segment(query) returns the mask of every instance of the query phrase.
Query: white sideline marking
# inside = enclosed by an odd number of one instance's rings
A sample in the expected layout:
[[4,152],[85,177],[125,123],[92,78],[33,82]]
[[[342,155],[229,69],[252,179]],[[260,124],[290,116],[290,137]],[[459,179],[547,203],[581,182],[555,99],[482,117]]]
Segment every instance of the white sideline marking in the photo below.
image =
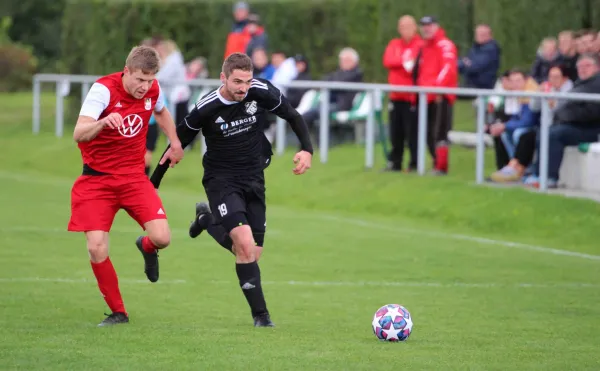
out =
[[[376,229],[384,230],[390,232],[410,233],[434,238],[451,239],[474,242],[485,245],[492,245],[538,252],[555,255],[572,257],[596,261],[600,261],[600,255],[595,255],[534,245],[508,241],[492,239],[468,235],[439,232],[410,228],[394,227],[380,224],[359,219],[343,217],[332,215],[324,215],[316,212],[309,215],[312,218],[317,218],[323,220],[333,221]],[[62,187],[66,185],[71,186],[74,181],[67,181],[66,179],[53,177],[45,174],[40,174],[41,178],[36,177],[25,173],[11,173],[0,170],[0,178]],[[297,211],[290,212],[290,216],[297,217]],[[182,191],[177,191],[177,195],[189,193]],[[277,207],[280,209],[291,210],[284,207]],[[269,229],[269,233],[274,232]]]
[[[46,227],[24,226],[6,226],[0,227],[0,232],[4,232],[8,233],[12,232],[19,233],[23,232],[46,233],[73,233],[68,231],[66,224],[63,228],[53,227]],[[140,228],[112,228],[110,233],[137,233],[141,235],[145,235],[145,232]],[[183,234],[187,237],[189,230],[187,229],[183,229],[171,228],[171,232],[174,234]],[[267,230],[267,234],[278,234],[282,231],[270,229]]]
[[[30,283],[28,282],[42,283],[96,283],[96,280],[92,279],[88,279],[82,278],[78,279],[66,278],[53,278],[33,277],[15,278],[0,278],[0,283]],[[152,283],[147,280],[139,279],[127,279],[119,278],[119,283],[128,284],[155,284],[159,283],[164,284],[184,284],[188,281],[179,279],[173,280],[161,280],[155,283]]]
[[[550,284],[524,283],[509,283],[505,284],[499,283],[462,283],[458,282],[452,283],[426,282],[398,282],[376,281],[358,281],[354,282],[350,281],[262,281],[262,284],[271,285],[304,286],[313,286],[330,287],[334,286],[359,287],[421,287],[444,288],[600,288],[600,284],[588,283],[554,283]],[[209,281],[215,284],[235,284],[235,282],[225,281]]]
[[590,260],[600,261],[600,256],[565,250],[556,249],[547,247],[508,241],[485,238],[461,234],[457,234],[440,232],[436,232],[418,229],[388,226],[366,221],[358,219],[348,218],[331,215],[317,215],[314,217],[326,220],[347,223],[370,228],[379,229],[392,232],[410,233],[434,238],[451,239],[475,242],[480,244],[493,245],[532,251],[579,258]]

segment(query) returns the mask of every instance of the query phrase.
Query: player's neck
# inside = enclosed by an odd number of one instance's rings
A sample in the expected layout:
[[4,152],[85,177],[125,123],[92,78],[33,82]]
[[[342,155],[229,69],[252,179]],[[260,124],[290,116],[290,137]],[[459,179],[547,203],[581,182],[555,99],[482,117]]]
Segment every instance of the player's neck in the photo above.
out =
[[129,95],[132,97],[134,96],[128,91],[125,81],[125,76],[123,73],[121,77],[122,86],[123,90]]
[[221,96],[223,98],[228,101],[234,102],[234,97],[230,95],[224,85],[219,88],[219,93]]

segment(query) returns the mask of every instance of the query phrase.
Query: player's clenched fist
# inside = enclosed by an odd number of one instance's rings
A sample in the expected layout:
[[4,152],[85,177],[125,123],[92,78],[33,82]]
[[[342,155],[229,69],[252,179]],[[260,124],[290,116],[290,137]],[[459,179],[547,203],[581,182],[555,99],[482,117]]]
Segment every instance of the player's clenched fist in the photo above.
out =
[[104,118],[100,120],[100,122],[104,127],[108,127],[114,129],[115,129],[123,125],[123,119],[121,115],[119,113],[113,112]]
[[296,165],[294,169],[293,170],[294,174],[299,175],[300,175],[306,172],[311,166],[312,156],[309,152],[303,151],[299,151],[294,157],[294,162]]

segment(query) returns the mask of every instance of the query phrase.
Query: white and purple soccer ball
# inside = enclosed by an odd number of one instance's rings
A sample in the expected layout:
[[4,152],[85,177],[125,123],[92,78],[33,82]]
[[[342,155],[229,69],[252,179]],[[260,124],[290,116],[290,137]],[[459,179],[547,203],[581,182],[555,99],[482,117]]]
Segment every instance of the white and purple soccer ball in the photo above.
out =
[[411,315],[407,309],[398,304],[387,304],[378,309],[373,318],[372,325],[373,330],[378,339],[391,342],[406,341],[410,335],[412,331],[413,324]]

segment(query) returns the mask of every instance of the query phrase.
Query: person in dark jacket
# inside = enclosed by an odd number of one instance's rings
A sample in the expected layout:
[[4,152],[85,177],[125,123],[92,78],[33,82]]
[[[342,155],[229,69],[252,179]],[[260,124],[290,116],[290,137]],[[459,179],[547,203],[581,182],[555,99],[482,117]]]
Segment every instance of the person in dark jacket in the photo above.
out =
[[[548,182],[548,188],[556,188],[558,183],[560,167],[562,162],[565,146],[576,146],[582,143],[598,142],[600,134],[600,102],[589,102],[569,100],[561,100],[557,105],[549,132]],[[580,79],[575,82],[573,89],[568,93],[577,93],[600,94],[600,60],[597,54],[584,54],[577,60],[577,70]],[[540,185],[536,178],[539,174],[539,163],[537,163],[534,176],[525,183],[536,187]]]
[[560,62],[560,55],[558,52],[557,39],[550,37],[544,39],[541,43],[531,70],[531,77],[539,84],[547,80],[550,68]]
[[573,31],[568,30],[560,32],[558,36],[559,64],[565,66],[567,75],[566,76],[573,82],[578,79],[577,72],[576,63],[579,56],[578,56],[575,43],[575,39]]
[[[299,54],[294,57],[296,64],[296,69],[298,73],[294,80],[305,81],[310,81],[311,79],[309,64],[308,59],[303,55]],[[289,88],[286,96],[294,108],[298,107],[303,96],[309,89],[307,88]]]
[[268,40],[267,35],[264,28],[260,24],[260,17],[256,14],[250,14],[248,17],[248,21],[247,25],[243,31],[250,35],[250,39],[246,48],[246,55],[252,56],[255,49],[260,48],[266,50],[268,49]]
[[493,89],[497,80],[497,74],[500,66],[501,48],[493,38],[491,29],[488,25],[480,24],[475,28],[475,41],[467,56],[463,58],[459,61],[459,73],[464,76],[467,87],[485,89]]
[[[359,55],[353,48],[343,48],[339,55],[339,69],[325,76],[322,80],[327,81],[350,82],[363,82],[363,72],[359,66]],[[329,113],[344,111],[348,111],[352,108],[354,98],[357,92],[353,91],[339,90],[330,90]],[[320,116],[320,108],[311,109],[303,115],[306,122],[310,128],[314,128],[314,123]]]

